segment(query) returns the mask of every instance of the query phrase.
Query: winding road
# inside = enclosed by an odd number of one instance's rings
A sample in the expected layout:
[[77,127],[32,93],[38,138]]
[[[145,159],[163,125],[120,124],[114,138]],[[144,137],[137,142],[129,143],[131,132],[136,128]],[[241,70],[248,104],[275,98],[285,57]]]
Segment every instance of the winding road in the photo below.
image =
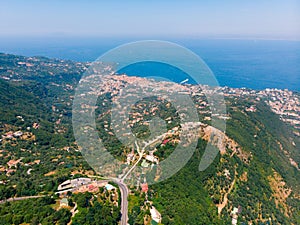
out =
[[128,189],[124,181],[127,177],[134,169],[140,161],[142,159],[144,152],[146,148],[147,147],[152,144],[159,140],[159,139],[164,138],[165,134],[163,134],[146,143],[143,144],[145,144],[142,149],[143,150],[139,151],[139,147],[137,143],[138,142],[135,142],[139,156],[138,160],[121,179],[111,179],[119,186],[121,194],[121,212],[122,216],[120,225],[128,225],[127,220],[128,222]]
[[120,180],[114,179],[113,181],[119,186],[121,194],[121,215],[122,213],[121,223],[119,224],[123,225],[127,225],[128,217],[128,189],[126,185],[126,184],[123,183],[122,180]]
[[117,184],[119,187],[121,194],[121,220],[120,225],[128,225],[127,220],[128,222],[128,196],[129,192],[127,187],[125,183],[124,183],[122,179],[113,178],[109,177],[104,177],[89,175],[90,178],[97,178],[104,179],[101,181],[106,182],[111,181]]

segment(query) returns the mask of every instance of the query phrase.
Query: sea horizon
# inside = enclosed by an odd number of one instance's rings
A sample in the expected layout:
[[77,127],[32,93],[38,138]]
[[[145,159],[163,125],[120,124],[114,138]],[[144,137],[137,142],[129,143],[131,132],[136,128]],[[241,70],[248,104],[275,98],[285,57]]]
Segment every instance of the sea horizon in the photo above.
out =
[[[189,49],[198,55],[207,64],[214,74],[220,85],[235,88],[248,88],[256,90],[260,90],[268,88],[287,89],[294,91],[300,91],[300,41],[288,40],[236,39],[174,39],[169,40]],[[0,40],[0,52],[11,54],[27,56],[41,56],[81,62],[90,62],[94,61],[105,52],[122,44],[135,41],[134,39],[84,38],[71,39],[69,40],[61,38],[23,38],[7,39],[2,37]],[[156,73],[168,73],[168,68],[143,66],[137,66],[123,72],[129,75],[143,76],[160,75]],[[171,70],[170,74],[175,82],[179,82],[188,78],[182,73]]]

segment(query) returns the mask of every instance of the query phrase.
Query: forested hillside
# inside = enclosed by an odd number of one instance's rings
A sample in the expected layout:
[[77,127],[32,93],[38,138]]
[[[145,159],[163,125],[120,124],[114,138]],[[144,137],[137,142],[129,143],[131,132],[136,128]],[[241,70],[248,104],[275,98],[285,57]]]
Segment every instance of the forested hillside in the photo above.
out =
[[[129,224],[150,224],[149,202],[155,206],[162,216],[161,224],[230,224],[233,217],[232,211],[238,207],[237,219],[240,224],[300,224],[300,172],[297,166],[300,162],[299,146],[300,139],[295,128],[281,120],[279,116],[272,111],[263,98],[252,96],[238,97],[228,94],[225,99],[227,107],[225,152],[219,154],[207,170],[200,172],[198,168],[207,143],[204,137],[199,136],[197,149],[187,165],[172,177],[158,184],[150,185],[147,191],[148,199],[144,200],[146,194],[135,187],[130,187],[129,206]],[[88,64],[38,57],[29,58],[4,54],[0,54],[0,140],[0,201],[16,197],[43,195],[48,196],[39,200],[33,199],[16,202],[8,202],[0,206],[0,224],[20,224],[24,222],[31,224],[67,224],[71,217],[71,207],[64,209],[57,207],[60,198],[55,194],[60,183],[72,178],[94,176],[95,172],[82,157],[74,138],[72,127],[72,104],[75,87]],[[115,224],[119,218],[118,207],[110,202],[118,195],[108,194],[101,189],[97,197],[88,194],[80,195],[69,193],[67,197],[74,208],[73,203],[79,204],[79,213],[74,217],[73,224],[88,224],[92,221],[102,221],[107,219],[105,224]],[[109,150],[120,160],[126,161],[126,155],[132,150],[123,146],[109,127],[111,94],[107,94],[99,97],[97,112],[99,116],[97,122],[100,137],[104,139]],[[165,120],[173,120],[168,125],[168,129],[177,126],[178,119],[174,108],[165,106],[169,103],[153,99],[149,99],[142,103],[150,113],[153,107],[161,110],[157,115]],[[162,159],[166,158],[177,145],[171,141],[159,145],[155,156]],[[203,106],[203,99],[194,99],[198,105],[201,122],[209,124],[206,113],[200,113],[210,107]],[[138,135],[150,135],[147,126],[133,126],[132,130]],[[101,210],[105,210],[105,216],[100,217]],[[144,121],[151,119],[151,112]],[[247,110],[255,105],[255,110]],[[144,109],[136,107],[141,113]],[[101,104],[101,99],[108,104]],[[34,210],[41,212],[34,214]]]

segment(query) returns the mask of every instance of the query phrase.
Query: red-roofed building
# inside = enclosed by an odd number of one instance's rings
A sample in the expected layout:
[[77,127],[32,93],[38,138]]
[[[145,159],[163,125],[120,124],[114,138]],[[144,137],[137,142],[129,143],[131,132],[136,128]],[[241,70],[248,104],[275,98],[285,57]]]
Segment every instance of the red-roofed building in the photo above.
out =
[[143,183],[142,185],[141,183],[142,192],[147,193],[148,191],[148,184],[147,183]]
[[9,166],[10,169],[13,165],[14,166],[16,167],[18,163],[20,163],[22,159],[17,159],[19,160],[10,160],[8,163],[7,161],[7,165]]
[[88,185],[89,192],[95,192],[99,191],[99,188],[96,186],[92,184]]
[[37,123],[33,123],[32,127],[35,129],[38,129],[39,128],[39,124]]
[[162,144],[164,145],[168,143],[170,141],[167,139],[163,141]]

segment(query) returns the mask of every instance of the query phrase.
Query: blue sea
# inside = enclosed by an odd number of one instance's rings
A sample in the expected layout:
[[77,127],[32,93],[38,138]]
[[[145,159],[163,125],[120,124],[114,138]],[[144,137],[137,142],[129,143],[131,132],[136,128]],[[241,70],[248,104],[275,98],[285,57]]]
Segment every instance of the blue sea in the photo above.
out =
[[[220,85],[239,88],[244,87],[258,90],[268,88],[276,88],[300,91],[300,41],[266,40],[222,40],[214,39],[210,40],[204,39],[181,39],[179,40],[167,40],[181,45],[191,50],[203,59],[213,72]],[[135,41],[135,39],[83,38],[30,38],[0,38],[0,52],[29,56],[45,56],[55,58],[68,59],[76,61],[93,61],[107,51],[117,46],[128,42]],[[186,74],[178,70],[159,63],[151,64],[144,64],[132,66],[131,68],[126,68],[120,72],[125,72],[130,75],[135,75],[146,76],[168,74],[170,79],[179,82],[188,78]]]

